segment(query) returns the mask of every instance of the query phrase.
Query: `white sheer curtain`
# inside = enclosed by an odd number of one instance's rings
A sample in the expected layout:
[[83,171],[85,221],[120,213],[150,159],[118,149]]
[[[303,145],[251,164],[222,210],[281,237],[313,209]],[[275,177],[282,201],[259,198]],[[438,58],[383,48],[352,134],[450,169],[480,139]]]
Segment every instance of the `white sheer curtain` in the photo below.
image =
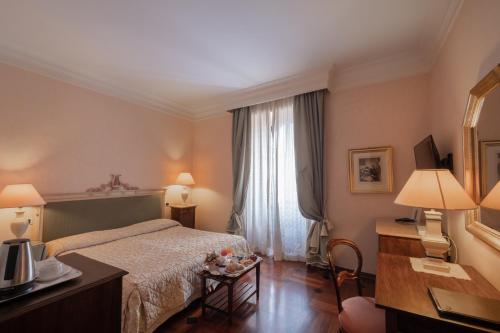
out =
[[273,102],[257,105],[250,108],[251,116],[251,162],[249,182],[245,210],[243,214],[246,227],[245,233],[248,241],[253,250],[274,257],[275,260],[305,260],[307,232],[311,223],[301,215],[298,204],[295,174],[294,132],[293,119],[293,97]]

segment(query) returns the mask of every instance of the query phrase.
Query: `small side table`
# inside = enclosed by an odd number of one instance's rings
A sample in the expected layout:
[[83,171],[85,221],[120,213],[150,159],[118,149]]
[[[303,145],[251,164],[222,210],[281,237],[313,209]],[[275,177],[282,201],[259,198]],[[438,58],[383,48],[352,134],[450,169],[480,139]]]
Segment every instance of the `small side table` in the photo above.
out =
[[[208,308],[224,313],[228,315],[229,322],[232,322],[233,313],[251,297],[255,294],[257,301],[259,300],[260,280],[260,265],[262,260],[260,257],[257,262],[249,269],[238,276],[232,277],[221,275],[214,275],[207,271],[203,271],[199,274],[202,280],[202,300],[202,316],[204,316],[206,312],[206,308]],[[256,277],[255,285],[247,282],[237,283],[240,279],[251,271],[255,271]],[[207,290],[207,279],[211,279],[219,282],[218,286],[213,290]]]
[[196,205],[170,205],[171,209],[171,219],[179,222],[185,227],[191,228],[195,229],[195,211]]

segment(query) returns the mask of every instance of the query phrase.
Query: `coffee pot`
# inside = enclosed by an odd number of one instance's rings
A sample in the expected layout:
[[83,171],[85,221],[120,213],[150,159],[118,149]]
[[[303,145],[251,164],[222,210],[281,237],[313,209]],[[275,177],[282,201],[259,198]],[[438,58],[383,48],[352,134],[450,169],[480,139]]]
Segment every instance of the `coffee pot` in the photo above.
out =
[[4,241],[0,248],[0,294],[21,291],[29,289],[33,286],[36,277],[35,266],[30,241],[29,239],[19,238]]

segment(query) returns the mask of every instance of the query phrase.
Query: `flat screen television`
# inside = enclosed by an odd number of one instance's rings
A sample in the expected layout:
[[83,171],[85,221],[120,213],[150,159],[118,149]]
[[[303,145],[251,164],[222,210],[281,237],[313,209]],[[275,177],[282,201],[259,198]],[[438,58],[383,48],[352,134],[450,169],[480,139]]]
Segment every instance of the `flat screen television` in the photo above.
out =
[[414,147],[414,152],[416,164],[416,169],[438,169],[442,168],[440,156],[434,141],[432,135],[429,135]]

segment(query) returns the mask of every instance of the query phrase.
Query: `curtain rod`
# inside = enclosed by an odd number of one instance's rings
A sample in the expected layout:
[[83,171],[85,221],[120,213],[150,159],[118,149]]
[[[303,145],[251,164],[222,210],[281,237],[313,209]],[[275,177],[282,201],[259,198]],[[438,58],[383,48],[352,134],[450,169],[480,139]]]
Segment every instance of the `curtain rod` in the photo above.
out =
[[257,105],[271,102],[286,98],[293,97],[310,93],[314,92],[325,91],[329,92],[329,89],[327,88],[321,88],[323,89],[318,89],[295,95],[287,96],[262,102],[257,103],[244,106],[238,108],[230,109],[232,110],[228,110],[225,112],[232,113],[233,113],[239,109],[243,108],[244,107],[248,107]]

